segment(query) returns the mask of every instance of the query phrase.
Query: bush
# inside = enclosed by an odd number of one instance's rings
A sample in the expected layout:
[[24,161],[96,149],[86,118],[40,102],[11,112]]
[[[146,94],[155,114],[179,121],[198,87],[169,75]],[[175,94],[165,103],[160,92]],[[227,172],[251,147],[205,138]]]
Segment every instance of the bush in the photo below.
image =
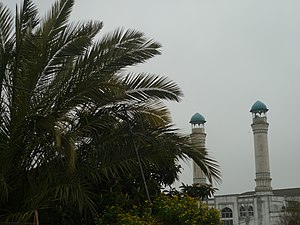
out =
[[96,225],[106,225],[108,224],[121,225],[184,225],[182,224],[191,225],[197,224],[202,225],[220,225],[220,215],[219,211],[213,208],[209,208],[207,205],[193,197],[185,196],[173,196],[161,195],[153,201],[153,205],[151,207],[147,202],[142,206],[133,206],[130,210],[124,211],[121,207],[115,206],[107,207],[96,221]]
[[100,217],[96,218],[96,225],[105,225],[109,224],[120,225],[150,225],[161,224],[152,216],[151,209],[152,208],[148,208],[133,206],[132,209],[127,212],[125,212],[125,210],[118,206],[109,206],[111,207],[106,207],[106,208]]
[[157,198],[153,206],[153,213],[163,224],[168,225],[196,224],[211,225],[215,225],[220,224],[220,213],[216,209],[210,208],[205,204],[201,201],[199,201],[195,198],[187,196],[175,196],[171,197],[169,196],[163,195]]

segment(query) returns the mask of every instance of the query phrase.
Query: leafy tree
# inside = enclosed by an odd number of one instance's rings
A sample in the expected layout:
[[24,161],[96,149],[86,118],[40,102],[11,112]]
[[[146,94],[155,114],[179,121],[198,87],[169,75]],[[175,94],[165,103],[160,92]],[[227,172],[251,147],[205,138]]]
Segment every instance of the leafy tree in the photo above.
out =
[[296,201],[294,201],[292,206],[289,207],[281,214],[277,223],[279,225],[300,225],[300,203]]
[[[43,18],[39,17],[37,8],[31,0],[25,0],[14,16],[7,7],[0,3],[0,170],[0,215],[3,220],[18,221],[31,221],[39,219],[41,223],[54,224],[89,224],[108,198],[102,198],[113,189],[126,196],[133,186],[138,190],[143,189],[139,164],[135,150],[138,152],[149,186],[153,185],[151,193],[156,192],[158,187],[172,183],[177,177],[180,168],[178,163],[179,159],[193,158],[206,173],[210,181],[221,179],[217,163],[209,157],[205,149],[194,149],[187,136],[181,135],[172,127],[170,115],[162,100],[180,101],[182,94],[180,88],[167,78],[152,74],[127,72],[128,68],[144,62],[160,53],[161,45],[138,31],[118,29],[111,33],[103,35],[99,40],[94,39],[102,27],[102,22],[97,21],[77,22],[68,22],[74,0],[58,0]],[[128,176],[128,185],[123,184]]]

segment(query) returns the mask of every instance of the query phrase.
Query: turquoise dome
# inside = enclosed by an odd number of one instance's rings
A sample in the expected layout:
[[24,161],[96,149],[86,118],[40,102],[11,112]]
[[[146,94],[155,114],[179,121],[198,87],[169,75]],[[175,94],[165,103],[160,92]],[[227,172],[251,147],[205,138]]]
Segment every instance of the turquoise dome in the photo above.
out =
[[199,113],[195,113],[192,117],[190,121],[191,124],[204,124],[206,121],[204,117]]
[[268,111],[268,109],[266,105],[262,102],[260,101],[256,101],[251,108],[250,112],[255,113],[264,113]]

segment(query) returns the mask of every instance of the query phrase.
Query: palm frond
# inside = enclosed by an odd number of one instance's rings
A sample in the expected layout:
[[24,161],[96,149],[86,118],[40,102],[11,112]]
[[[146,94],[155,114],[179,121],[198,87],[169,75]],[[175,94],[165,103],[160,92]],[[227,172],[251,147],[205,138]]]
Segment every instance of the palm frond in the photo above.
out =
[[11,13],[7,7],[5,7],[1,2],[0,5],[0,97],[4,97],[2,93],[5,92],[6,87],[3,86],[3,82],[4,83],[7,76],[6,70],[8,63],[11,59],[11,54],[13,47],[13,36],[14,38],[13,29],[13,18]]
[[221,173],[217,161],[209,156],[206,148],[200,148],[197,146],[193,146],[192,144],[192,147],[183,148],[182,151],[185,154],[190,158],[194,160],[195,162],[201,169],[207,177],[210,183],[214,181],[216,181],[219,185],[221,181]]
[[96,51],[99,54],[95,63],[97,67],[99,75],[103,74],[112,73],[117,73],[120,69],[124,69],[129,66],[133,66],[142,63],[156,55],[160,55],[160,49],[161,45],[151,39],[146,38],[143,33],[135,30],[131,30],[123,31],[122,29],[118,29],[113,32],[105,35],[94,46],[92,52]]
[[[5,52],[5,46],[12,36],[13,26],[13,18],[9,9],[1,3],[0,4],[0,48],[2,53]],[[0,58],[3,60],[4,60],[4,58]]]
[[[37,87],[41,87],[41,84],[48,83],[49,79],[53,80],[59,71],[67,66],[69,62],[73,63],[77,57],[81,56],[87,49],[91,44],[94,37],[100,30],[102,27],[102,22],[89,22],[87,23],[79,23],[67,25],[61,32],[57,34],[58,37],[56,41],[53,41],[51,48],[50,55],[46,57],[47,51],[43,52],[46,60],[45,65],[41,72],[41,77],[38,83]],[[74,64],[70,64],[71,67]],[[49,43],[46,44],[49,45]]]
[[90,38],[86,36],[81,36],[83,37],[75,37],[74,39],[70,40],[66,43],[63,43],[57,51],[51,57],[47,63],[47,64],[43,69],[36,86],[36,91],[44,90],[53,80],[56,76],[58,71],[62,70],[69,60],[72,62],[74,58],[75,57],[81,54],[85,49],[91,42]]
[[57,0],[53,5],[51,9],[42,20],[42,25],[41,29],[44,42],[44,44],[45,48],[47,44],[51,45],[54,40],[54,42],[59,38],[58,34],[64,30],[67,25],[74,3],[74,0]]
[[32,217],[33,219],[34,211],[35,210],[30,210],[25,212],[23,211],[15,212],[11,213],[7,213],[7,215],[0,215],[6,220],[4,221],[12,222],[20,224],[24,224],[30,220]]
[[19,13],[18,8],[17,6],[16,9],[16,21],[15,25],[16,39],[16,45],[19,46],[21,45],[23,37],[26,33],[30,32],[38,25],[39,21],[38,17],[37,16],[38,11],[37,8],[34,3],[30,0],[24,0],[24,1]]
[[[129,100],[119,103],[118,104],[126,108],[126,113],[129,120],[133,119],[143,123],[147,123],[151,124],[151,127],[155,127],[156,128],[167,125],[171,123],[171,119],[168,108],[163,104],[163,102],[158,100],[154,101],[150,99],[146,100],[142,102],[138,101],[139,102],[131,101],[131,99],[128,101]],[[124,110],[120,110],[120,111],[115,110],[114,113],[117,116],[124,119]]]
[[9,184],[8,184],[4,174],[4,170],[5,169],[1,168],[0,179],[0,202],[6,202],[8,200],[9,190],[10,189]]
[[92,193],[91,188],[88,184],[84,183],[79,182],[81,181],[76,180],[72,180],[68,181],[69,180],[66,181],[58,184],[54,186],[48,190],[54,198],[66,205],[73,204],[77,206],[79,210],[80,214],[81,212],[82,214],[83,210],[87,210],[86,207],[88,207],[88,211],[89,210],[95,214],[96,212],[95,208],[95,204],[93,200],[93,191]]
[[128,86],[128,90],[126,91],[127,95],[134,99],[144,100],[149,98],[156,99],[165,99],[175,101],[179,101],[183,94],[177,84],[166,77],[159,76],[159,75],[148,74],[142,73],[136,74],[130,73],[132,74],[127,75],[124,80],[124,84]]

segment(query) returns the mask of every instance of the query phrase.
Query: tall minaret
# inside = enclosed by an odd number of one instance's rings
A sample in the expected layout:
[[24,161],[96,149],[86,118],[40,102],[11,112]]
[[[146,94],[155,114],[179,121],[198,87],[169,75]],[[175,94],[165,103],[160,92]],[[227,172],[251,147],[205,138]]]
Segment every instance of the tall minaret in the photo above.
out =
[[268,125],[266,114],[268,110],[265,104],[259,101],[255,102],[250,111],[253,116],[253,122],[251,125],[253,131],[254,141],[255,158],[256,174],[256,180],[255,178],[256,183],[255,192],[272,192],[271,182],[270,169],[269,159],[268,142],[268,129],[269,123]]
[[[192,127],[191,140],[192,142],[196,147],[203,148],[205,147],[205,141],[206,135],[204,125],[205,121],[206,122],[204,117],[200,114],[199,113],[195,113],[192,117],[190,121]],[[196,184],[206,184],[206,177],[205,175],[199,166],[194,162],[193,163],[193,183]]]

